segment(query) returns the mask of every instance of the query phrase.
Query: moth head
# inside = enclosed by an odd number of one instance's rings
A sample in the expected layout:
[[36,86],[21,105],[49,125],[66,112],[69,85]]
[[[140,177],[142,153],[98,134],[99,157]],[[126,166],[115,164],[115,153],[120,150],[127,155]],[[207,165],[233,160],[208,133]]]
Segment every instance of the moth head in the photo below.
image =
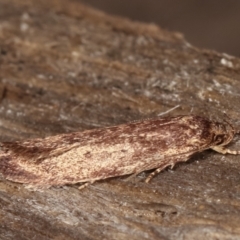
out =
[[214,128],[213,135],[213,139],[214,145],[220,146],[224,146],[231,142],[234,137],[235,134],[240,132],[238,131],[236,131],[232,124],[228,122],[225,119],[225,123],[214,122],[213,126],[214,124],[213,130]]

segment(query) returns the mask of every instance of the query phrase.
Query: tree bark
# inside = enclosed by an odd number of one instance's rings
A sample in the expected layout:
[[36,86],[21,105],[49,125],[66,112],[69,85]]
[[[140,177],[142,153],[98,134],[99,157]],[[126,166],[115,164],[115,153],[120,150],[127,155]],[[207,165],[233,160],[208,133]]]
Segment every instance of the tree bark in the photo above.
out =
[[[39,1],[23,0],[0,0],[0,141],[8,141],[47,136],[113,125],[163,115],[195,114],[218,120],[226,120],[232,122],[240,130],[240,60],[236,58],[209,50],[198,49],[188,43],[180,33],[168,32],[153,24],[138,23],[123,18],[111,16],[85,6],[74,0],[43,0]],[[172,170],[168,169],[162,172],[148,184],[143,183],[144,173],[128,181],[124,176],[97,182],[80,191],[76,185],[32,191],[21,184],[10,182],[1,177],[0,188],[0,239],[7,239],[204,239],[238,239],[240,235],[240,177],[239,173],[240,165],[239,156],[221,155],[210,150],[196,155],[186,163],[179,164]],[[240,149],[237,137],[233,147]]]

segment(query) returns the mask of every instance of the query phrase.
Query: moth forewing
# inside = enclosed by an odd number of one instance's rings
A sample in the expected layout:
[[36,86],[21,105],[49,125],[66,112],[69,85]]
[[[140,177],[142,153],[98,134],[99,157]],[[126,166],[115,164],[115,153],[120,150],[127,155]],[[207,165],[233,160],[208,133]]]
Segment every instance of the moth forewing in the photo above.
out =
[[210,148],[219,152],[224,153],[239,154],[239,151],[232,151],[223,148],[234,138],[235,131],[231,125],[215,122],[199,116],[184,116],[150,119],[133,122],[116,126],[54,136],[43,139],[35,139],[19,142],[5,143],[1,143],[0,158],[0,171],[6,179],[17,182],[44,187],[68,184],[74,184],[80,182],[93,182],[97,180],[113,177],[131,174],[136,174],[146,170],[155,169],[155,171],[147,177],[146,182],[150,181],[152,177],[168,166],[173,166],[178,162],[188,161],[192,154],[203,151]]

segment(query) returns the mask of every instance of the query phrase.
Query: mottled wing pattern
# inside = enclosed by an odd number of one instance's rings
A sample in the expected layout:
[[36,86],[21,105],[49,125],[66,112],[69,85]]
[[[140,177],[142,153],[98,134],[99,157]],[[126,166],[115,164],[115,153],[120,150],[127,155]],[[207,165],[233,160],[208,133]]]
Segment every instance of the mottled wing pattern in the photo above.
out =
[[71,184],[79,182],[93,181],[106,178],[136,173],[155,168],[162,169],[169,165],[173,166],[176,162],[188,160],[191,155],[197,152],[202,151],[212,146],[211,122],[209,120],[195,116],[177,116],[179,117],[167,118],[149,119],[116,126],[48,137],[44,139],[34,139],[20,142],[6,143],[1,143],[0,160],[0,171],[7,179],[18,182],[43,186]]

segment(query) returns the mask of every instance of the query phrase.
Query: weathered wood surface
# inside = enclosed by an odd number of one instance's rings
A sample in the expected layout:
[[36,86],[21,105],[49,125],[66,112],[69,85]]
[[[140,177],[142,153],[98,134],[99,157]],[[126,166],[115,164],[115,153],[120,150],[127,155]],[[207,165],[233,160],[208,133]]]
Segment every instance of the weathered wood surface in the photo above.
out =
[[[168,115],[187,114],[192,113],[216,119],[230,119],[240,130],[240,59],[210,51],[194,48],[179,34],[165,31],[154,25],[148,25],[110,16],[81,5],[78,1],[54,0],[31,1],[27,0],[0,0],[0,141],[42,137],[62,133],[113,125],[164,114]],[[240,156],[222,155],[209,150],[198,154],[187,163],[179,164],[172,170],[167,169],[161,173],[149,184],[143,183],[144,173],[128,181],[123,177],[98,182],[91,186],[80,191],[74,186],[35,191],[25,188],[23,184],[12,183],[1,178],[0,187],[0,239],[167,239],[240,239]],[[232,148],[240,148],[239,137]],[[176,106],[175,110],[165,113]]]

